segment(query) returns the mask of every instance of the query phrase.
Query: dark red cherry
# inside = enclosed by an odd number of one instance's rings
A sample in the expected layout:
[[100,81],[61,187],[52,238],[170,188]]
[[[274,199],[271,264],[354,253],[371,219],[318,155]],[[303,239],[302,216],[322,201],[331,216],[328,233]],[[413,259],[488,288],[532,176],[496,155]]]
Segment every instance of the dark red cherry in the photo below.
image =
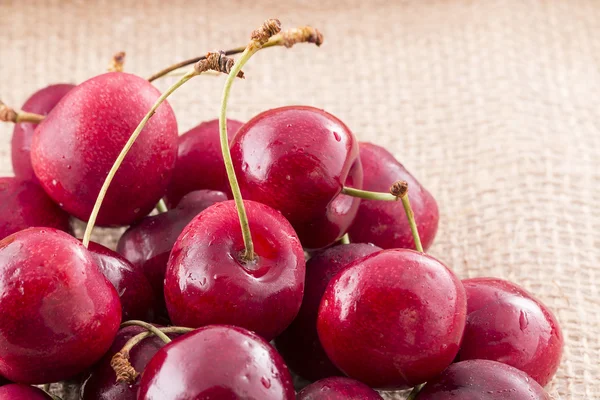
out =
[[176,208],[168,210],[167,212],[145,218],[129,228],[121,237],[117,246],[117,251],[127,259],[139,270],[143,272],[152,286],[159,302],[160,309],[164,309],[164,297],[163,293],[165,273],[169,256],[175,242],[183,229],[195,216],[208,207],[218,202],[227,200],[227,196],[223,193],[218,191],[201,190],[192,192],[184,196]]
[[301,106],[289,106],[266,111],[256,116],[241,127],[231,143],[231,153],[242,194],[244,198],[262,203],[281,211],[295,229],[305,248],[321,248],[331,244],[345,233],[355,217],[360,200],[339,193],[345,185],[357,188],[362,188],[362,170],[359,157],[357,140],[345,124],[332,115],[316,108]]
[[[418,228],[423,248],[427,250],[433,242],[437,231],[439,215],[437,203],[433,197],[394,157],[389,151],[382,147],[369,143],[360,142],[360,156],[364,173],[363,186],[364,190],[379,192],[389,192],[392,183],[401,179],[408,183],[411,205]],[[372,243],[385,249],[394,248],[407,248],[414,249],[415,245],[402,203],[372,200],[362,200],[358,212],[349,232],[352,241],[357,242]]]
[[11,384],[0,387],[0,400],[53,400],[50,396],[42,390],[38,388],[27,385],[19,384]]
[[365,256],[381,250],[375,246],[367,244],[352,243],[345,245],[338,245],[318,252],[311,257],[306,264],[306,274],[304,294],[300,311],[290,326],[280,335],[275,339],[275,345],[291,370],[297,374],[308,380],[313,381],[332,376],[343,376],[343,373],[336,368],[326,355],[319,340],[316,326],[319,306],[324,292],[331,278],[349,264]]
[[165,280],[165,299],[169,315],[175,326],[198,327],[211,324],[227,324],[240,326],[253,331],[269,340],[277,336],[292,322],[300,307],[303,295],[305,268],[304,254],[299,240],[289,222],[277,211],[263,204],[251,201],[244,201],[257,257],[253,262],[246,262],[242,258],[245,249],[238,216],[234,201],[218,202],[203,211],[188,224],[174,245],[168,264]]
[[204,327],[176,339],[158,351],[148,364],[141,378],[138,400],[157,400],[174,399],[183,400],[206,399],[234,400],[238,399],[251,400],[295,400],[295,394],[290,373],[279,355],[268,343],[258,336],[242,328],[230,326],[213,326]]
[[[184,195],[192,191],[204,189],[221,191],[229,195],[231,191],[225,169],[221,149],[219,135],[219,121],[216,119],[201,123],[179,137],[178,154],[175,169],[166,194],[166,202],[169,207],[175,207]],[[227,132],[230,142],[243,123],[235,120],[227,119]]]
[[9,177],[0,177],[0,203],[2,206],[0,209],[0,240],[11,234],[30,227],[49,227],[59,229],[65,231],[71,231],[70,220],[70,216],[51,200],[40,186],[36,182]]
[[377,392],[366,385],[358,381],[344,377],[329,377],[315,382],[301,390],[297,396],[297,400],[382,400],[382,398]]
[[[69,213],[83,220],[87,220],[109,170],[132,133],[160,95],[159,91],[145,79],[126,73],[112,72],[94,77],[72,89],[36,128],[33,138],[31,150],[32,163],[35,173],[46,192]],[[172,108],[165,101],[148,122],[118,171],[109,189],[98,217],[97,224],[105,226],[127,225],[146,216],[154,207],[165,192],[175,164],[177,149],[177,125]]]
[[516,284],[496,278],[476,278],[463,281],[467,295],[468,313],[463,342],[458,356],[459,360],[482,359],[495,360],[515,367],[525,372],[543,386],[551,380],[559,366],[564,342],[560,327],[552,312],[542,303]]
[[[136,326],[130,326],[120,329],[110,349],[99,362],[95,365],[89,378],[84,384],[82,398],[84,400],[136,400],[139,386],[139,378],[133,384],[121,383],[117,383],[115,373],[110,364],[112,357],[123,348],[127,341],[138,334],[146,331],[146,329]],[[165,344],[156,335],[143,340],[134,346],[129,353],[129,361],[136,371],[141,372],[145,370],[146,366],[150,360]],[[172,339],[178,335],[169,335]]]
[[91,255],[79,241],[65,233],[51,228],[31,228],[16,233],[0,241],[0,324],[0,374],[14,382],[37,384],[51,383],[73,377],[93,364],[107,351],[115,336],[121,320],[121,308],[117,292],[101,273]]
[[317,324],[319,338],[327,354],[334,364],[350,377],[376,388],[408,388],[427,381],[442,372],[454,359],[458,351],[466,320],[466,296],[460,280],[442,263],[430,256],[407,249],[392,249],[379,252],[358,260],[344,269],[330,281],[321,302]]
[[[31,163],[31,159],[30,152],[32,137],[37,124],[25,122],[15,124],[11,144],[12,163],[14,174],[21,179],[32,180],[36,180]],[[75,85],[69,84],[55,84],[44,88],[36,92],[30,97],[27,100],[21,109],[24,111],[43,115],[47,115],[56,105]]]
[[90,242],[88,249],[96,263],[106,278],[110,281],[117,291],[119,296],[122,308],[122,319],[125,320],[137,319],[145,321],[153,321],[155,312],[156,304],[154,293],[150,284],[143,273],[123,257],[119,254],[95,242]]
[[451,365],[442,373],[428,382],[417,396],[415,400],[550,400],[550,397],[537,382],[521,371],[506,364],[487,360],[470,360],[456,363]]

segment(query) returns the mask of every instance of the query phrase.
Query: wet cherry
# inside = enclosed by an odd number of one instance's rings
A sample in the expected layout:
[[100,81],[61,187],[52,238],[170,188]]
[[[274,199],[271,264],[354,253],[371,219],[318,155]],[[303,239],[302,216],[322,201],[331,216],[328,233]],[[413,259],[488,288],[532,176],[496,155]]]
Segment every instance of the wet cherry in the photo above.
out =
[[377,392],[366,385],[358,381],[344,377],[331,377],[317,381],[306,387],[298,393],[297,400],[382,400],[382,398]]
[[0,387],[0,400],[53,400],[50,396],[42,390],[38,388],[27,385],[19,384],[9,384],[4,386]]

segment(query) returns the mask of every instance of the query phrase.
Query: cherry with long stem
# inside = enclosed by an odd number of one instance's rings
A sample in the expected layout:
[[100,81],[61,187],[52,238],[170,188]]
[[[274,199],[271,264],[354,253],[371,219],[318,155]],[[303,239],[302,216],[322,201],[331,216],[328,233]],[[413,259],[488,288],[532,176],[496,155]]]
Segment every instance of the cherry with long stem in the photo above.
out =
[[0,102],[0,121],[5,122],[19,123],[23,122],[38,123],[42,121],[45,117],[42,115],[27,112],[23,111],[18,112],[1,101]]

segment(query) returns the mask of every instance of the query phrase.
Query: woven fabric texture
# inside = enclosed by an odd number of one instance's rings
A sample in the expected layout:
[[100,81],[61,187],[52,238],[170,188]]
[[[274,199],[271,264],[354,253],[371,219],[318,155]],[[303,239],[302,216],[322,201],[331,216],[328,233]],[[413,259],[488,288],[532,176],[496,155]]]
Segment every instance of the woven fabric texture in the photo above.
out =
[[[600,221],[600,111],[600,2],[593,0],[513,0],[365,1],[357,0],[305,2],[151,0],[147,1],[57,1],[1,0],[0,5],[0,99],[18,108],[33,91],[53,82],[79,82],[104,71],[113,53],[127,51],[126,70],[146,77],[171,63],[213,50],[245,45],[250,32],[267,17],[278,17],[286,28],[310,23],[325,33],[325,44],[320,48],[304,45],[288,50],[281,48],[261,51],[245,69],[247,79],[234,84],[229,111],[231,117],[244,120],[267,108],[291,104],[306,104],[323,108],[344,120],[362,141],[373,141],[390,149],[436,196],[441,210],[440,228],[432,252],[462,277],[497,276],[517,282],[535,294],[554,311],[563,328],[566,345],[560,370],[548,389],[555,399],[600,399]],[[200,122],[217,116],[223,78],[202,77],[192,80],[171,97],[182,132]],[[10,175],[10,126],[3,124],[0,128],[0,174]],[[113,246],[119,230],[97,230],[95,239]],[[163,90],[177,78],[169,77],[156,83]],[[389,394],[389,398],[404,398],[399,394]]]

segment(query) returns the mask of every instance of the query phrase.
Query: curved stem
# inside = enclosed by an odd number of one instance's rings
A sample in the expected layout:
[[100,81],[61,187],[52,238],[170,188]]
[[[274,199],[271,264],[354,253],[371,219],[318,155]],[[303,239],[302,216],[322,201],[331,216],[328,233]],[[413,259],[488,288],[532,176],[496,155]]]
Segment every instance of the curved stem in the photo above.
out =
[[368,200],[389,201],[397,201],[398,197],[393,195],[389,193],[379,192],[374,192],[357,189],[349,187],[343,187],[342,193],[350,196]]
[[410,204],[408,192],[405,195],[401,197],[402,202],[406,215],[408,219],[411,230],[412,235],[415,243],[416,250],[420,252],[424,252],[420,238],[420,237],[412,209]]
[[156,208],[159,213],[163,213],[168,211],[168,207],[167,207],[165,202],[164,199],[160,199],[156,206]]
[[89,218],[83,238],[83,245],[87,248],[89,244],[91,234],[103,201],[110,185],[114,177],[125,157],[146,124],[158,108],[164,101],[171,94],[178,88],[190,79],[198,74],[195,70],[191,70],[178,81],[166,90],[158,99],[139,124],[130,137],[121,151],[110,170],[102,186]]
[[249,45],[244,51],[237,62],[233,66],[226,80],[222,96],[220,113],[219,114],[219,127],[221,148],[228,179],[231,188],[238,213],[245,249],[243,257],[246,261],[251,261],[255,259],[254,249],[247,215],[232,160],[228,139],[226,118],[227,104],[233,82],[238,74],[246,63],[260,48],[255,46]]
[[419,385],[415,386],[409,394],[406,400],[415,400],[417,397],[424,384]]
[[350,241],[349,234],[347,233],[343,235],[340,240],[340,244],[350,244]]
[[123,328],[129,326],[138,326],[142,327],[146,329],[158,337],[166,344],[170,343],[171,339],[158,328],[153,325],[143,321],[135,320],[130,320],[122,323],[120,327]]

